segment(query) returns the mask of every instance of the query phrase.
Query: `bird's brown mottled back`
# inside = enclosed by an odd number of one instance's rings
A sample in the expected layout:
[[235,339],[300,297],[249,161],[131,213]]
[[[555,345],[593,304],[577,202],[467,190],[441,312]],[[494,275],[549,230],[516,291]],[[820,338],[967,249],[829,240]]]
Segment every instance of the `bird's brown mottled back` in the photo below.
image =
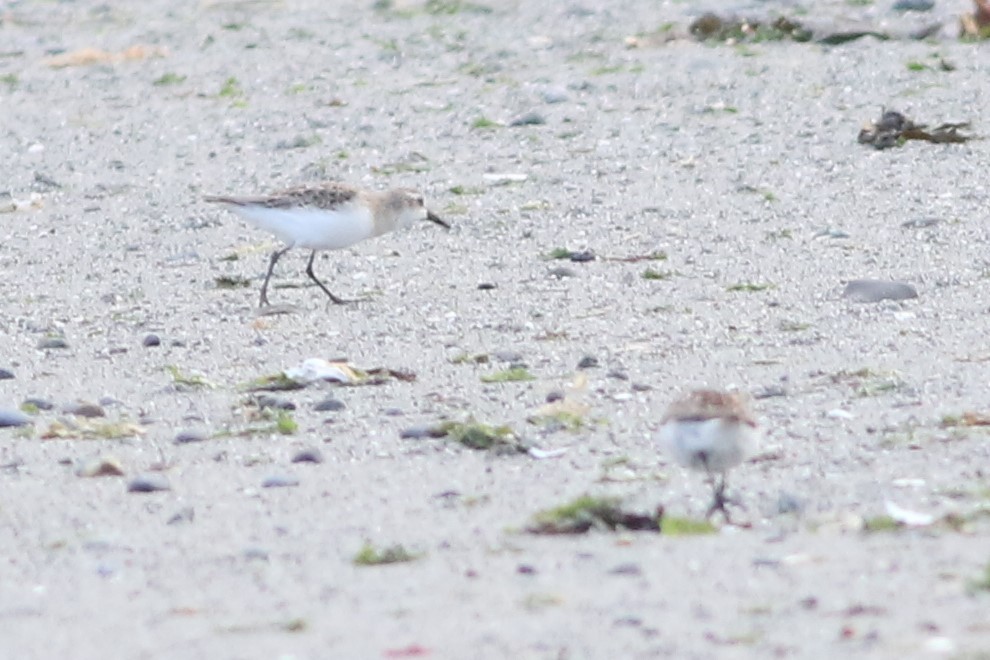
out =
[[241,206],[258,206],[266,208],[281,209],[304,207],[312,207],[326,209],[333,209],[353,200],[358,194],[357,189],[347,185],[334,182],[329,182],[316,186],[299,186],[280,191],[270,195],[263,196],[241,197],[211,196],[206,198],[206,201],[226,203]]
[[742,423],[752,427],[758,426],[739,394],[710,390],[696,390],[686,397],[671,405],[664,416],[663,421],[674,419],[686,421],[703,421],[716,418],[722,418]]

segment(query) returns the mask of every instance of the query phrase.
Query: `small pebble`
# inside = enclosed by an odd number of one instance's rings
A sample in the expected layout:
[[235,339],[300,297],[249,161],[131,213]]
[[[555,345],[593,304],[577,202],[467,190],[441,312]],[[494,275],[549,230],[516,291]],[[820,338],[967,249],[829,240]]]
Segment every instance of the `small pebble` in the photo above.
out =
[[521,363],[525,360],[521,352],[509,350],[499,350],[492,353],[492,357],[501,362],[517,363]]
[[561,279],[568,277],[574,277],[577,273],[573,269],[566,267],[561,266],[550,269],[548,273],[551,277],[555,277]]
[[157,347],[161,345],[161,340],[159,336],[155,334],[148,334],[143,338],[142,343],[142,347]]
[[799,514],[804,510],[804,505],[800,499],[794,495],[785,491],[781,491],[778,496],[777,505],[777,513],[782,515],[787,514]]
[[485,282],[478,284],[478,290],[493,290],[497,288],[497,284]]
[[7,427],[18,427],[27,425],[32,423],[32,418],[21,410],[0,408],[0,428]]
[[566,397],[563,391],[557,390],[552,390],[546,395],[545,399],[546,403],[551,403],[562,400]]
[[80,417],[91,418],[106,417],[105,410],[100,405],[86,402],[71,404],[64,408],[64,412],[75,415]]
[[641,569],[638,564],[630,563],[624,563],[618,565],[610,570],[609,573],[615,575],[627,575],[636,576],[641,575]]
[[400,439],[419,439],[435,437],[434,426],[430,425],[420,425],[401,429],[399,435]]
[[629,377],[627,373],[621,370],[617,369],[613,369],[606,373],[607,377],[615,379],[624,381],[628,381]]
[[343,410],[346,407],[344,403],[337,399],[331,397],[314,404],[313,409],[320,412],[335,411]]
[[753,394],[753,399],[763,399],[777,397],[787,397],[787,392],[786,388],[780,385],[772,385],[763,388]]
[[564,102],[568,100],[567,92],[563,88],[557,87],[547,87],[542,91],[541,96],[543,101],[548,104],[555,104]]
[[14,373],[9,370],[4,368],[0,368],[0,380],[14,379],[15,377]]
[[924,217],[922,218],[918,218],[906,221],[901,224],[901,228],[914,229],[918,229],[931,227],[939,224],[940,219],[932,217]]
[[167,522],[168,525],[172,525],[182,523],[193,522],[194,518],[194,511],[193,507],[184,507],[177,512],[172,516],[171,516]]
[[290,475],[272,475],[265,478],[262,483],[262,488],[270,488],[293,487],[298,486],[300,482],[298,478]]
[[295,453],[290,461],[293,463],[300,463],[305,462],[318,464],[323,462],[323,456],[318,448],[305,448]]
[[258,408],[263,410],[267,408],[271,408],[279,410],[296,410],[296,405],[294,402],[281,398],[266,394],[262,394],[257,399]]
[[31,397],[24,400],[23,405],[28,406],[32,406],[40,410],[51,410],[55,407],[53,402],[39,398]]
[[515,127],[535,125],[542,125],[546,123],[546,119],[540,114],[534,111],[531,111],[513,119],[509,123],[509,127]]
[[516,573],[524,575],[533,575],[537,573],[536,568],[531,565],[525,564],[521,564],[517,566]]
[[595,356],[587,355],[582,357],[577,366],[578,369],[585,369],[596,368],[599,366],[599,362]]
[[70,346],[64,337],[45,337],[38,342],[37,347],[42,350],[55,349],[65,349]]
[[903,300],[917,298],[918,294],[916,289],[912,285],[901,282],[863,279],[864,280],[852,280],[847,284],[843,293],[843,297],[855,302],[871,303],[886,300]]
[[173,444],[186,444],[203,442],[209,438],[208,434],[202,431],[196,430],[185,430],[179,432],[173,439]]
[[250,560],[268,561],[269,555],[267,551],[262,548],[256,547],[250,547],[245,549],[243,555],[245,559]]
[[155,473],[148,473],[137,476],[128,483],[127,488],[127,492],[148,493],[171,490],[170,482],[163,474]]
[[587,250],[570,252],[569,259],[571,262],[580,263],[594,261],[596,257],[595,253],[591,249]]

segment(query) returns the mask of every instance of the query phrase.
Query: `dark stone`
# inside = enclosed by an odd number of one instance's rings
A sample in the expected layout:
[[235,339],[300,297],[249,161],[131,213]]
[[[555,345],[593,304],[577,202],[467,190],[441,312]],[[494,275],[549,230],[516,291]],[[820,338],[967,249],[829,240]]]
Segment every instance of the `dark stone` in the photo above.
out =
[[42,350],[57,349],[65,349],[70,346],[64,337],[52,336],[54,337],[45,337],[38,342],[37,347]]
[[164,475],[157,473],[148,473],[137,476],[128,483],[127,488],[128,492],[143,493],[149,493],[162,491],[166,491],[171,489],[168,479]]
[[885,300],[893,300],[897,301],[911,299],[919,297],[917,291],[912,285],[901,282],[863,279],[861,280],[853,280],[848,283],[843,293],[843,297],[855,302],[873,303]]
[[290,461],[293,463],[300,463],[305,462],[318,464],[323,462],[323,456],[318,448],[305,448],[295,453]]
[[265,478],[262,483],[262,488],[272,488],[293,487],[298,486],[300,482],[298,478],[290,475],[272,475]]
[[32,418],[21,410],[0,408],[0,427],[18,427],[27,425],[32,423]]
[[345,404],[337,399],[331,397],[314,404],[313,409],[319,412],[338,411],[346,408]]
[[577,369],[588,369],[595,368],[599,367],[599,362],[595,356],[587,355],[582,357],[578,364]]
[[174,444],[187,444],[203,442],[210,437],[205,432],[194,430],[185,430],[179,432],[175,437],[173,441]]

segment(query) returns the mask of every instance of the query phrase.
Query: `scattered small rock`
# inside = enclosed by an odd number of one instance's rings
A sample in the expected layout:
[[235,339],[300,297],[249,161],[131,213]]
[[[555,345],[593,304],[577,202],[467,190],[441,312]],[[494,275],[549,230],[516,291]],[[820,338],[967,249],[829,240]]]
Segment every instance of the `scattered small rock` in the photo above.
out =
[[785,491],[781,491],[778,496],[776,509],[778,514],[782,515],[789,514],[800,514],[804,508],[804,504],[797,496]]
[[84,477],[119,476],[123,476],[125,472],[124,468],[120,461],[114,457],[107,456],[89,460],[81,464],[76,471],[77,476]]
[[609,574],[618,575],[640,576],[642,572],[640,566],[634,563],[622,563],[609,570]]
[[568,277],[575,277],[577,273],[572,269],[567,267],[559,266],[549,270],[549,275],[556,278],[561,279]]
[[313,409],[319,412],[337,411],[345,409],[345,404],[336,398],[330,397],[314,404]]
[[843,297],[855,302],[871,303],[886,300],[903,300],[917,298],[918,294],[916,289],[912,285],[902,282],[862,279],[864,280],[852,280],[847,284],[843,293]]
[[155,334],[148,334],[143,338],[142,343],[142,347],[157,347],[161,345],[161,340],[159,336]]
[[50,176],[44,173],[35,170],[34,175],[34,181],[37,185],[33,187],[42,191],[55,188],[62,188],[62,185]]
[[553,390],[548,392],[545,398],[546,403],[553,403],[558,401],[562,401],[565,397],[565,392],[558,390]]
[[32,407],[41,410],[51,410],[55,407],[53,402],[44,399],[33,397],[25,399],[22,405]]
[[106,413],[103,407],[95,403],[83,402],[78,403],[70,404],[64,408],[64,412],[75,415],[79,417],[90,418],[106,417]]
[[298,486],[300,482],[298,478],[290,475],[272,475],[265,478],[262,483],[262,488],[270,488],[293,487]]
[[178,445],[185,444],[197,443],[205,441],[209,438],[208,434],[202,431],[196,430],[182,430],[173,438],[173,443]]
[[194,519],[194,509],[191,507],[184,507],[181,509],[168,519],[167,524],[172,525],[182,523],[191,523]]
[[516,573],[523,575],[533,575],[537,573],[537,570],[534,566],[526,564],[521,564],[517,566]]
[[627,381],[629,380],[629,376],[626,372],[619,369],[611,369],[606,375],[607,377],[618,380]]
[[290,461],[293,463],[300,463],[305,462],[318,464],[323,462],[323,455],[318,448],[305,448],[295,453]]
[[515,127],[535,125],[542,125],[546,123],[546,119],[540,114],[534,111],[532,111],[524,114],[513,119],[509,122],[509,127]]
[[762,399],[778,397],[786,397],[788,394],[786,388],[780,385],[770,385],[759,390],[753,393],[753,399]]
[[510,350],[499,350],[492,353],[492,357],[501,362],[516,363],[521,363],[525,360],[521,352]]
[[21,427],[32,423],[32,418],[21,410],[0,408],[0,428],[9,427]]
[[37,345],[38,349],[44,350],[55,349],[65,349],[69,348],[69,344],[64,337],[56,336],[49,337],[46,337],[40,340]]
[[560,87],[548,87],[542,90],[541,97],[544,102],[548,104],[555,104],[565,102],[569,99],[568,95],[565,89]]
[[497,288],[497,284],[486,282],[478,284],[478,290],[493,290]]
[[599,367],[599,362],[595,356],[587,355],[582,357],[577,366],[578,369],[588,369],[595,368]]
[[135,477],[127,484],[127,492],[144,493],[149,493],[163,491],[167,491],[171,489],[169,481],[163,474],[157,473],[147,473]]
[[9,370],[4,368],[0,368],[0,380],[14,379],[15,377],[14,373]]
[[400,430],[399,439],[412,439],[435,438],[445,437],[446,433],[440,427],[431,425],[419,425]]
[[918,229],[931,227],[935,226],[941,222],[940,218],[928,217],[924,217],[922,218],[915,218],[901,223],[901,227],[907,229]]
[[596,259],[595,253],[589,249],[579,251],[572,251],[568,257],[571,262],[577,263],[581,263],[593,261]]
[[263,410],[269,408],[280,410],[296,410],[296,404],[289,400],[270,395],[264,394],[259,396],[256,401],[259,408]]
[[269,553],[265,549],[258,547],[249,547],[244,550],[243,555],[246,560],[253,560],[268,561],[269,557]]

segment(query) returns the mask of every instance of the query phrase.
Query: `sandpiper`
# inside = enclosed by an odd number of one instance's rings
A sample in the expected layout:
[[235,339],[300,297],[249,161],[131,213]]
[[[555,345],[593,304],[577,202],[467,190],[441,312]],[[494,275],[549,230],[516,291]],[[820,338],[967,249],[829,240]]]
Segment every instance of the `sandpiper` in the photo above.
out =
[[742,397],[736,393],[702,389],[694,391],[671,404],[664,415],[659,433],[660,442],[680,464],[692,469],[705,472],[713,490],[714,500],[707,513],[709,517],[718,510],[729,520],[726,504],[732,502],[725,494],[727,471],[745,460],[755,451],[759,435],[756,421]]
[[283,241],[286,246],[273,252],[261,291],[259,307],[269,305],[267,290],[276,262],[294,246],[312,250],[305,272],[335,304],[354,302],[334,295],[313,273],[313,263],[317,251],[343,249],[366,239],[408,226],[419,220],[429,220],[449,229],[450,225],[425,207],[422,195],[412,189],[398,188],[380,192],[366,190],[338,182],[291,188],[266,196],[205,196],[205,201],[223,204],[256,227],[267,230]]

